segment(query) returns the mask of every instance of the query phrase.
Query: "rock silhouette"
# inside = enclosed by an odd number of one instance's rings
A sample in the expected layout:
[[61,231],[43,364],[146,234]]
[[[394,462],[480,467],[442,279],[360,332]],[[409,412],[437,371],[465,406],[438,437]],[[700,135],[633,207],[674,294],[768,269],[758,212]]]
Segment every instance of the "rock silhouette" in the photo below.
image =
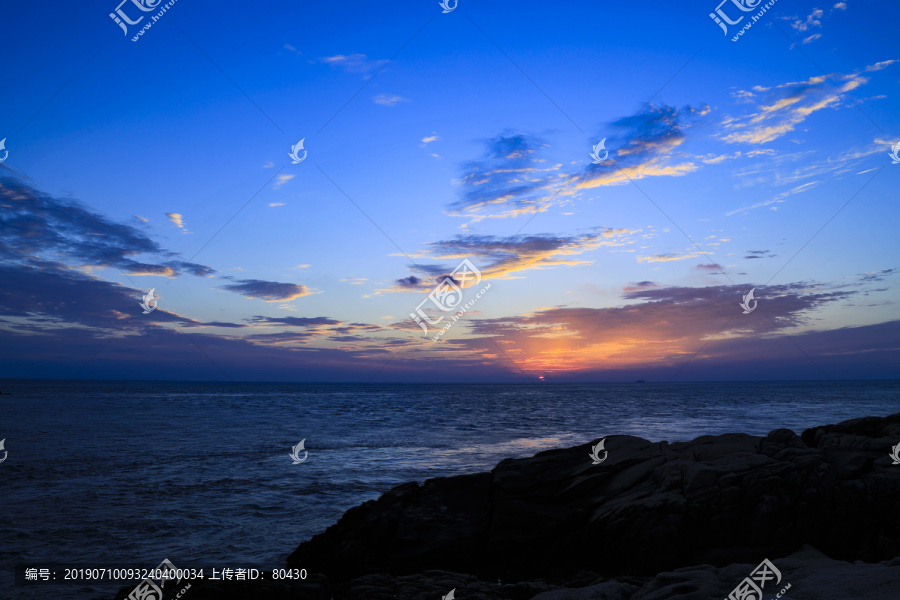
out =
[[490,472],[407,483],[346,512],[337,524],[302,544],[289,557],[288,564],[324,574],[334,583],[372,574],[405,575],[434,570],[468,573],[490,580],[526,581],[542,577],[566,579],[583,570],[611,576],[647,576],[692,565],[757,564],[763,558],[786,556],[807,544],[836,560],[884,561],[900,555],[900,466],[891,465],[890,448],[900,440],[900,413],[884,418],[870,417],[809,429],[800,436],[783,428],[762,437],[739,434],[705,436],[683,443],[652,442],[633,436],[607,436],[608,460],[594,467],[588,455],[592,444],[542,452],[530,458],[504,460]]

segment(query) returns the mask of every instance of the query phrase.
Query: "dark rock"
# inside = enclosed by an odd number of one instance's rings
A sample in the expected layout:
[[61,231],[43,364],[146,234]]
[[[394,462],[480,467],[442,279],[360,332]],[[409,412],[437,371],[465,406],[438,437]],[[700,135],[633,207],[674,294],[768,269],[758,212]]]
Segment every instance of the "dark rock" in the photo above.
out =
[[[763,589],[763,598],[773,598],[787,588],[780,600],[881,600],[896,596],[896,589],[900,581],[900,561],[894,560],[876,564],[850,563],[830,559],[812,549],[808,548],[788,557],[772,561],[781,574],[781,582],[769,581]],[[661,573],[642,586],[629,600],[698,600],[725,599],[736,586],[751,573],[758,563],[750,564],[737,564],[722,568],[702,565]],[[551,596],[543,594],[533,600],[556,600]]]
[[[832,559],[878,561],[900,556],[900,465],[893,466],[887,453],[900,439],[900,413],[884,418],[864,418],[808,430],[800,437],[788,430],[777,430],[764,437],[735,434],[704,436],[685,443],[655,443],[629,435],[607,437],[608,460],[594,467],[589,459],[590,445],[543,452],[531,458],[504,460],[489,473],[437,479],[406,484],[347,512],[336,525],[298,546],[288,564],[328,575],[332,582],[348,582],[374,572],[396,577],[437,569],[471,574],[489,581],[565,580],[583,569],[612,577],[647,576],[691,565],[757,564],[761,559],[788,555],[806,543],[817,547]],[[616,598],[625,587],[598,581],[598,597]]]
[[[413,575],[372,574],[353,579],[336,590],[334,598],[342,600],[437,600],[453,589],[458,600],[722,600],[757,567],[758,563],[731,565],[719,568],[704,564],[662,572],[651,578],[629,578],[607,579],[585,572],[563,586],[542,581],[524,581],[513,584],[490,582],[468,575],[442,571],[429,571]],[[844,562],[830,559],[813,548],[807,546],[794,554],[773,561],[782,579],[768,581],[763,588],[764,598],[772,599],[784,589],[782,600],[882,600],[896,597],[896,589],[900,582],[900,558],[873,564]]]

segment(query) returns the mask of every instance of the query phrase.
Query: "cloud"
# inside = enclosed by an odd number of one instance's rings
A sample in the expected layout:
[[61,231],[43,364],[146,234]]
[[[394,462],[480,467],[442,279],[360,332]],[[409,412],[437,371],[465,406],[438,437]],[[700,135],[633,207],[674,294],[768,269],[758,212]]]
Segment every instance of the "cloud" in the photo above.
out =
[[[54,198],[12,177],[0,177],[0,244],[0,259],[34,266],[41,269],[64,265],[99,267],[114,267],[129,275],[155,275],[171,277],[184,273],[200,276],[212,275],[216,271],[208,266],[178,260],[179,254],[164,249],[135,227],[113,221],[93,212],[77,201]],[[144,262],[133,258],[141,255],[162,257],[159,262]]]
[[628,229],[596,228],[597,232],[571,236],[556,236],[548,234],[521,235],[508,238],[484,235],[468,235],[429,244],[433,255],[447,259],[461,259],[465,257],[477,257],[482,265],[475,264],[488,278],[505,277],[528,269],[587,264],[591,262],[569,258],[603,246],[620,246],[628,243],[629,237],[638,231]]
[[843,94],[860,87],[868,82],[868,78],[855,74],[837,74],[814,76],[804,81],[787,83],[770,88],[758,86],[753,90],[765,94],[765,99],[758,102],[755,112],[739,117],[726,119],[722,126],[728,132],[720,138],[729,143],[741,143],[760,144],[770,142],[792,132],[812,114],[827,108],[836,109],[841,105]]
[[[719,364],[737,364],[783,357],[786,347],[796,354],[795,346],[784,343],[779,328],[808,327],[813,321],[812,313],[819,308],[847,299],[857,292],[849,291],[825,292],[809,291],[810,285],[757,286],[755,295],[768,318],[740,318],[738,304],[747,286],[683,287],[662,287],[648,281],[626,289],[621,306],[598,308],[551,308],[530,314],[488,319],[472,319],[469,323],[475,337],[457,342],[467,348],[488,350],[500,345],[522,370],[532,373],[548,372],[611,371],[630,368],[669,369],[668,374],[682,367],[702,348],[704,354],[698,359]],[[864,346],[888,349],[880,335],[878,341]],[[798,357],[790,355],[794,364]]]
[[776,210],[791,196],[809,191],[824,183],[868,172],[857,170],[861,164],[872,164],[868,157],[881,155],[887,142],[876,138],[871,145],[861,148],[845,148],[831,155],[815,160],[810,157],[819,155],[815,150],[774,154],[770,159],[753,164],[737,167],[733,171],[739,188],[751,188],[759,186],[777,187],[790,186],[789,188],[759,202],[728,211],[725,215],[745,214],[751,210],[767,207],[771,210]]
[[367,281],[369,280],[365,278],[344,278],[339,281],[350,283],[352,285],[358,285],[362,284]]
[[451,274],[456,265],[451,260],[457,263],[468,257],[484,278],[508,277],[515,273],[533,269],[590,264],[590,261],[579,260],[572,257],[603,246],[621,246],[634,242],[631,238],[638,230],[595,227],[593,232],[574,236],[556,236],[548,234],[523,235],[511,237],[503,237],[487,235],[464,235],[428,244],[428,256],[448,261],[442,264],[417,264],[418,270],[427,273],[431,277],[422,278],[414,275],[394,281],[394,287],[378,291],[401,292],[414,290],[428,291]]
[[812,181],[794,187],[778,194],[773,197],[762,202],[757,203],[750,206],[744,207],[727,212],[725,216],[730,216],[750,210],[767,206],[770,206],[770,210],[777,210],[778,206],[771,206],[783,202],[785,198],[789,197],[795,194],[805,192],[822,183],[822,181]]
[[609,139],[610,158],[602,163],[592,164],[576,177],[575,189],[585,189],[620,184],[649,177],[670,176],[682,176],[700,168],[692,162],[673,162],[673,151],[683,143],[686,136],[685,131],[698,119],[707,115],[710,110],[708,106],[695,107],[687,106],[680,109],[670,106],[659,106],[650,104],[638,114],[613,121],[612,125],[618,127],[622,134]]
[[[138,290],[54,263],[45,262],[37,264],[0,264],[0,275],[8,291],[0,290],[0,329],[5,335],[36,336],[46,340],[53,339],[71,349],[67,353],[77,357],[86,345],[91,346],[110,337],[140,337],[151,328],[169,324],[184,328],[218,327],[223,328],[241,328],[245,325],[225,322],[201,322],[166,310],[166,298],[158,287],[158,307],[147,317],[143,316],[139,304],[146,290]],[[44,352],[60,358],[62,353],[51,345]]]
[[893,268],[885,269],[864,273],[860,276],[860,280],[866,282],[878,282],[883,281],[890,276],[896,275],[900,270]]
[[173,224],[177,227],[181,229],[185,228],[183,220],[183,215],[176,213],[165,213],[165,214]]
[[276,176],[276,181],[273,186],[273,189],[278,189],[282,186],[287,182],[294,178],[296,176],[293,174],[281,174]]
[[200,323],[194,322],[188,324],[180,323],[179,326],[186,328],[244,328],[249,327],[245,324],[241,324],[226,322],[201,322]]
[[404,290],[418,289],[423,287],[428,288],[431,284],[430,282],[424,281],[420,278],[415,276],[410,276],[408,277],[399,279],[395,281],[395,289]]
[[806,31],[811,27],[820,27],[821,23],[820,19],[824,16],[824,12],[820,9],[816,8],[804,19],[795,18],[794,22],[791,23],[792,28],[801,32]]
[[340,325],[341,321],[326,317],[277,317],[255,316],[248,320],[248,321],[255,325],[273,325],[293,327],[311,327],[336,325]]
[[626,286],[623,289],[624,293],[628,293],[658,288],[661,286],[651,281],[643,281],[632,285]]
[[377,104],[384,106],[394,106],[401,102],[410,102],[410,100],[396,95],[380,94],[373,97],[373,101]]
[[365,343],[370,344],[383,343],[382,339],[359,334],[370,334],[382,331],[386,328],[379,325],[363,323],[347,323],[328,317],[278,317],[256,316],[247,320],[253,328],[284,327],[295,329],[302,329],[302,331],[286,331],[274,333],[263,333],[251,335],[248,339],[267,345],[279,346],[306,342],[318,339],[324,341]]
[[259,298],[266,302],[273,302],[288,301],[305,296],[311,295],[313,292],[303,285],[289,283],[273,282],[254,279],[235,279],[227,276],[223,278],[236,282],[220,286],[220,288],[237,293],[248,298]]
[[[806,32],[813,28],[822,26],[822,21],[826,17],[831,17],[837,11],[841,11],[846,10],[847,6],[844,2],[839,2],[834,5],[827,15],[822,9],[814,8],[811,13],[804,18],[794,17],[785,18],[792,21],[790,26],[798,32]],[[804,39],[802,43],[807,44],[823,36],[817,33],[809,36]]]
[[433,142],[438,141],[441,139],[439,135],[433,134],[434,135],[424,137],[421,141],[423,142],[423,146]]
[[354,73],[358,73],[366,75],[380,68],[389,61],[385,59],[378,60],[370,59],[364,54],[360,54],[340,55],[319,58],[319,62],[339,67],[347,72]]
[[879,71],[899,61],[895,59],[890,60],[881,61],[865,67],[864,72],[874,72]]
[[449,205],[449,214],[480,220],[486,218],[505,218],[545,211],[554,198],[571,195],[580,190],[625,183],[647,177],[681,176],[700,168],[692,162],[673,162],[672,151],[684,141],[684,132],[695,120],[708,114],[709,106],[676,108],[668,106],[649,105],[639,113],[613,122],[624,134],[608,138],[611,158],[599,164],[589,163],[586,152],[582,164],[574,168],[564,169],[561,163],[551,161],[546,155],[549,145],[538,137],[525,134],[505,133],[488,141],[484,158],[464,164],[461,181],[461,198]]
[[[254,316],[246,324],[217,321],[197,321],[166,311],[166,298],[152,315],[142,315],[138,304],[142,292],[62,266],[0,263],[0,358],[0,376],[113,378],[220,379],[271,381],[369,381],[380,372],[385,381],[433,381],[435,369],[465,374],[467,380],[494,381],[521,376],[497,346],[527,372],[539,370],[576,376],[587,372],[593,381],[626,374],[626,379],[646,378],[667,381],[678,371],[681,379],[747,379],[746,374],[778,376],[781,368],[792,377],[822,377],[810,369],[809,360],[781,335],[762,311],[780,326],[804,328],[790,333],[794,341],[834,378],[896,377],[900,321],[814,331],[810,325],[827,326],[829,322],[815,319],[816,310],[850,298],[896,274],[896,269],[883,269],[856,276],[858,290],[817,291],[820,286],[804,283],[756,288],[760,307],[750,316],[733,318],[747,286],[704,288],[671,288],[644,281],[624,289],[622,305],[602,308],[547,308],[528,315],[467,319],[464,326],[475,334],[426,346],[418,327],[409,321],[382,326],[322,316],[299,317]],[[416,348],[416,354],[398,355],[385,366],[392,353],[404,346]],[[98,360],[84,362],[85,349],[100,353]],[[238,335],[255,328],[263,334]],[[386,337],[389,331],[403,337]]]
[[644,263],[667,262],[689,259],[702,255],[697,251],[682,254],[666,253],[651,255],[641,255],[637,257],[638,262]]
[[521,134],[506,133],[487,142],[486,155],[480,160],[466,163],[463,168],[464,172],[460,182],[461,190],[461,199],[449,205],[450,215],[482,218],[489,217],[499,218],[538,211],[546,199],[546,194],[552,185],[561,181],[560,165],[548,165],[546,159],[541,156],[541,152],[547,145],[537,137]]
[[271,207],[277,207],[284,206],[287,204],[279,202],[274,202],[276,203],[269,203],[268,206]]
[[283,47],[288,50],[298,55],[302,55],[303,53],[290,44],[285,44]]

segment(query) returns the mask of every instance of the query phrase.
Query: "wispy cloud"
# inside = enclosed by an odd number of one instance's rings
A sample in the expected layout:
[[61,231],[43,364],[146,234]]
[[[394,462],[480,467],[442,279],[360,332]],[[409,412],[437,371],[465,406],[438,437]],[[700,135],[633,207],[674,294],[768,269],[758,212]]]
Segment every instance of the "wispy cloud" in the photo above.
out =
[[358,73],[368,76],[389,61],[385,59],[378,60],[369,58],[364,54],[357,54],[343,55],[339,54],[333,56],[320,58],[319,62],[342,68],[344,70],[351,73]]
[[694,258],[702,254],[698,251],[688,251],[682,254],[666,253],[651,255],[639,255],[637,259],[640,262],[644,263],[667,262],[676,261]]
[[[726,132],[720,138],[729,143],[742,143],[759,144],[771,142],[793,131],[811,115],[823,109],[836,109],[841,106],[844,94],[865,85],[870,80],[858,73],[815,76],[803,81],[782,84],[773,87],[755,86],[752,92],[744,92],[746,98],[757,98],[755,111],[742,116],[726,118],[722,126]],[[883,69],[895,61],[885,61],[866,67],[866,71]]]
[[379,94],[372,98],[375,104],[386,106],[394,106],[399,103],[404,102],[410,102],[410,100],[397,95],[383,94]]
[[891,60],[881,61],[865,67],[864,70],[866,72],[874,72],[882,70],[887,67],[898,62],[897,58]]
[[284,185],[287,182],[294,178],[296,176],[293,174],[281,174],[276,176],[276,181],[273,185],[273,189],[278,189]]
[[773,258],[778,255],[772,253],[772,251],[768,250],[748,250],[746,255],[743,257],[746,259],[750,259]]

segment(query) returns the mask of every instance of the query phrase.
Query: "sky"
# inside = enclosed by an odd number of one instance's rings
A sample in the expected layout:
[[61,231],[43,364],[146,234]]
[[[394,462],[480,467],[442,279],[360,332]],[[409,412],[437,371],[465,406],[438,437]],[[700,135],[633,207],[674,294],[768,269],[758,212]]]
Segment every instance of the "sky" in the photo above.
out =
[[9,58],[2,64],[0,191],[0,378],[383,382],[531,382],[867,379],[900,377],[900,247],[896,235],[900,140],[900,58],[895,40],[900,4],[871,1],[733,0],[650,3],[517,2],[268,3],[114,0],[105,4],[10,4],[0,27]]

